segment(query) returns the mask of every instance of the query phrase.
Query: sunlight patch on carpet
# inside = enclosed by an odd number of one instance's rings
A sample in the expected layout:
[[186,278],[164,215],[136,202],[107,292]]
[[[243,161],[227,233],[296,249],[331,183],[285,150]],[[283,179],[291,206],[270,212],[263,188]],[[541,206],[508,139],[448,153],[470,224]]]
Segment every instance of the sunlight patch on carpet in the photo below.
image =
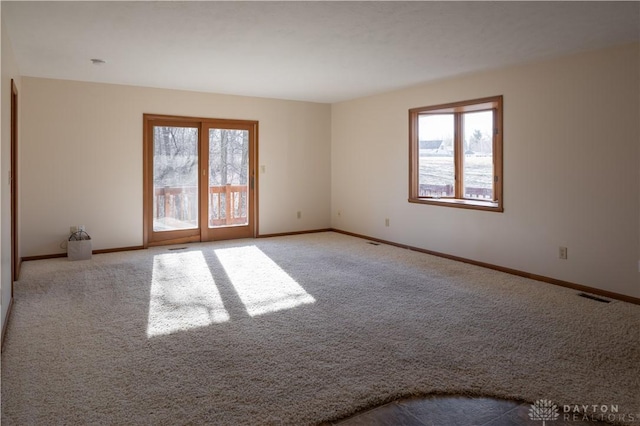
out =
[[315,299],[302,288],[297,282],[256,246],[239,247],[214,250],[250,316],[255,316],[292,308],[302,305],[314,303]]
[[228,321],[230,317],[225,307],[205,259],[200,251],[166,253],[154,256],[152,281],[150,295],[147,336],[151,337],[171,334],[176,332]]

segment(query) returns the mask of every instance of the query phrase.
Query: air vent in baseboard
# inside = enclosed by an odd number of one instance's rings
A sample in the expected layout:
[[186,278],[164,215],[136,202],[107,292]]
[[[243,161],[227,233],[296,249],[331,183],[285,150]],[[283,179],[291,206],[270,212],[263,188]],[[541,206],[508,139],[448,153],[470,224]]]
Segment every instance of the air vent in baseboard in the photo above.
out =
[[379,243],[373,242],[367,242],[368,244],[376,246],[380,245]]
[[172,251],[175,250],[182,250],[188,248],[186,247],[172,247],[174,248],[171,248],[167,249]]
[[582,297],[600,302],[605,303],[610,303],[610,300],[605,299],[592,295],[584,293],[581,293],[577,294],[581,297]]

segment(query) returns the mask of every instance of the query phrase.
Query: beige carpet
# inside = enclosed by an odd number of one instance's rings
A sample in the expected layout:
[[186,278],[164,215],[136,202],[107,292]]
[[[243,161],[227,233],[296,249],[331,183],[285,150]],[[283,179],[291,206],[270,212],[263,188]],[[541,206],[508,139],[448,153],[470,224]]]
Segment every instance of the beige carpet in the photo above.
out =
[[558,404],[617,404],[621,413],[640,413],[640,307],[615,300],[607,304],[579,297],[571,290],[418,253],[334,233],[189,245],[185,250],[170,250],[166,247],[132,252],[95,255],[91,261],[45,260],[24,263],[2,358],[2,424],[15,424],[316,424],[403,396],[436,393],[492,396],[530,401],[547,398]]

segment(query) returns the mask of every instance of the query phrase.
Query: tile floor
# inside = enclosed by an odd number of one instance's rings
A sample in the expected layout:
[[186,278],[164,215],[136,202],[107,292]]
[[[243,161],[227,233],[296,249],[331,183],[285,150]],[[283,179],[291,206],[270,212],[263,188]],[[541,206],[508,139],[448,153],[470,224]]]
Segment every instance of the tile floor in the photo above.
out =
[[[497,426],[542,425],[542,421],[529,419],[530,403],[486,398],[455,397],[447,397],[412,398],[399,400],[360,413],[348,418],[332,423],[338,426],[486,426]],[[546,426],[569,426],[604,425],[605,423],[594,421],[583,421],[576,419],[565,419],[561,412],[559,418],[554,421],[546,421]]]

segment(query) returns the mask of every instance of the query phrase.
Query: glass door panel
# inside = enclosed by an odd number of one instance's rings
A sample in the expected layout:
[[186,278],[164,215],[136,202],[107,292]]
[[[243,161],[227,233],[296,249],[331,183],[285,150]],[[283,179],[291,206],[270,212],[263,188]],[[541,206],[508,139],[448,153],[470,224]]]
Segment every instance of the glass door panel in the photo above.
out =
[[208,212],[208,228],[247,226],[249,222],[250,201],[249,192],[250,176],[249,172],[250,136],[248,130],[237,129],[209,128],[209,159]]
[[153,232],[162,232],[195,229],[199,228],[198,187],[198,127],[153,126]]

